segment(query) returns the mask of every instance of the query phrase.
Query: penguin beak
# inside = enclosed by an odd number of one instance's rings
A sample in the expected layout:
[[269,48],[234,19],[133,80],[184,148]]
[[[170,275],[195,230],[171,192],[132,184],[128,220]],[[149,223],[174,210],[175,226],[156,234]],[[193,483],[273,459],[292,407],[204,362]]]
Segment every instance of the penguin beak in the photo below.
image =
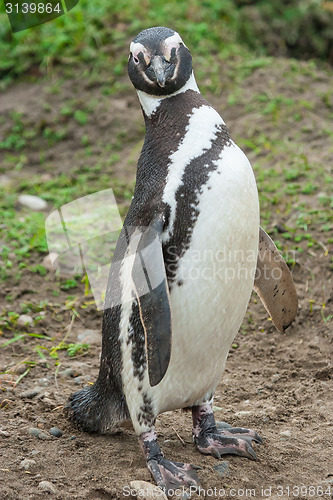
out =
[[166,80],[165,69],[165,64],[161,56],[154,56],[151,61],[151,68],[152,68],[155,75],[156,79],[157,82],[160,87],[165,87]]

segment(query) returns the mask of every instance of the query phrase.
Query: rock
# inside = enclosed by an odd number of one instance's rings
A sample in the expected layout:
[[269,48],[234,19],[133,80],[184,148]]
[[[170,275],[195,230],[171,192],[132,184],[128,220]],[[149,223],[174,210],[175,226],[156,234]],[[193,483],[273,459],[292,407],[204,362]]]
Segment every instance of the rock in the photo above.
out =
[[33,427],[28,429],[28,432],[30,435],[39,439],[45,440],[50,439],[50,437],[44,433],[41,429],[35,428],[34,429]]
[[15,369],[15,373],[19,375],[23,374],[27,369],[27,365],[23,363],[23,364],[18,365]]
[[222,411],[223,411],[223,408],[222,408],[218,406],[214,406],[212,407],[213,411],[213,412]]
[[58,259],[59,255],[55,252],[52,252],[47,255],[44,258],[42,262],[42,265],[49,271],[56,271],[56,270],[58,266]]
[[52,409],[56,407],[57,406],[56,402],[55,402],[49,398],[45,397],[42,400],[43,406],[44,404],[47,408],[51,408]]
[[0,175],[0,185],[4,188],[5,188],[11,184],[12,180],[11,178],[6,175]]
[[36,449],[35,449],[31,451],[30,455],[35,456],[41,453],[41,451]]
[[274,383],[276,383],[280,378],[280,374],[276,373],[271,377],[271,382]]
[[[294,395],[297,401],[300,402],[304,400],[305,399],[307,390],[306,387],[302,386],[299,387],[299,388],[294,391]],[[318,401],[317,399],[317,403],[318,405]]]
[[24,391],[20,394],[20,397],[23,398],[31,399],[40,394],[43,390],[43,388],[38,386],[35,387],[35,388]]
[[85,330],[79,332],[77,336],[77,341],[80,343],[85,343],[91,345],[95,344],[96,345],[100,345],[102,339],[100,331],[98,330],[85,329]]
[[31,316],[24,314],[23,314],[18,317],[16,324],[19,328],[25,328],[29,327],[33,325],[33,319]]
[[4,438],[10,437],[10,433],[4,430],[0,429],[0,437],[6,437]]
[[51,174],[47,173],[45,173],[41,175],[40,180],[43,182],[47,182],[51,180],[52,178]]
[[290,438],[291,436],[291,432],[288,430],[284,430],[286,431],[281,431],[280,434],[280,436]]
[[30,195],[20,195],[18,199],[19,204],[28,208],[31,210],[36,211],[42,211],[46,209],[47,207],[47,202],[41,198],[36,196]]
[[40,378],[42,379],[38,379],[38,383],[41,384],[39,385],[45,387],[49,385],[50,381],[49,378]]
[[222,462],[221,462],[217,465],[213,467],[217,472],[220,477],[224,477],[228,475],[230,473],[228,472],[229,462],[225,461],[224,461]]
[[57,489],[56,488],[51,482],[47,481],[41,481],[38,486],[43,492],[52,493],[56,494],[57,493]]
[[74,370],[71,368],[67,368],[67,369],[60,371],[59,370],[58,376],[61,378],[71,377],[74,378],[74,377],[79,374]]
[[41,358],[37,360],[37,364],[40,365],[42,365],[47,366],[48,362],[47,359]]
[[163,500],[167,500],[167,497],[163,491],[158,487],[152,484],[145,481],[136,480],[130,482],[131,492],[133,495],[140,499],[151,500],[156,499]]
[[91,380],[91,376],[89,375],[85,375],[83,376],[78,376],[74,378],[74,384],[79,385],[84,384],[82,383],[89,382]]
[[236,417],[242,417],[251,415],[251,411],[243,410],[245,411],[237,411],[235,414]]
[[32,459],[23,459],[20,464],[20,468],[26,470],[30,470],[36,465],[36,461]]
[[63,435],[63,431],[56,427],[51,427],[49,431],[51,435],[52,435],[58,438],[62,436]]

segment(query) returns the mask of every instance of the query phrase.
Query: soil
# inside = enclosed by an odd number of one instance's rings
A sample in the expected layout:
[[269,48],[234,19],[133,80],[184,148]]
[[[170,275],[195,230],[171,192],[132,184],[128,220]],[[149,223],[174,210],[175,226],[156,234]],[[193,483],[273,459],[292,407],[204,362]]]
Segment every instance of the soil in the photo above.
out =
[[[282,335],[275,330],[257,296],[253,294],[243,325],[230,352],[226,370],[215,397],[215,417],[236,426],[248,427],[257,431],[263,439],[263,445],[255,446],[258,461],[225,455],[219,472],[216,468],[220,462],[213,457],[200,455],[194,448],[191,438],[191,416],[181,411],[167,412],[158,418],[157,426],[163,451],[168,458],[179,462],[186,461],[202,467],[198,474],[207,497],[244,498],[333,498],[333,364],[333,323],[325,319],[333,310],[332,270],[329,264],[332,246],[326,250],[300,253],[292,272],[300,299],[299,313],[293,325]],[[104,435],[90,435],[77,430],[64,416],[63,407],[69,395],[96,378],[98,371],[100,346],[95,342],[86,354],[72,358],[64,351],[59,351],[59,368],[50,357],[39,361],[34,350],[37,345],[48,345],[44,339],[32,339],[11,344],[0,350],[0,372],[11,369],[2,379],[0,434],[0,500],[71,499],[99,500],[128,498],[130,480],[151,481],[133,431],[125,427]],[[11,171],[9,163],[6,173],[12,183],[30,176],[55,178],[64,172],[74,174],[105,159],[105,147],[115,145],[117,134],[122,133],[122,147],[118,149],[119,159],[113,164],[103,163],[104,175],[133,189],[136,162],[143,136],[143,122],[134,93],[128,86],[115,97],[101,94],[101,85],[88,85],[82,78],[63,82],[57,93],[50,92],[50,82],[35,84],[21,83],[14,86],[1,97],[0,111],[6,116],[13,110],[21,112],[26,123],[52,127],[59,119],[61,105],[78,96],[82,102],[95,98],[97,103],[88,122],[83,128],[63,115],[68,128],[66,138],[48,148],[43,137],[27,150],[27,161],[22,172]],[[228,109],[227,96],[232,84],[226,80],[226,90],[221,97],[211,96],[210,100],[223,115],[236,139],[255,126],[267,134],[294,135],[303,140],[308,156],[332,161],[332,142],[317,134],[301,136],[303,124],[280,122],[265,130],[265,116],[246,111],[245,104],[251,94],[274,85],[276,93],[296,99],[302,87],[302,97],[312,99],[316,108],[316,123],[329,122],[329,116],[320,103],[319,94],[329,88],[331,76],[325,73],[296,76],[292,83],[279,77],[291,63],[283,60],[276,69],[257,69],[242,84],[242,97],[239,104]],[[46,315],[32,331],[61,339],[67,334],[66,342],[77,342],[77,334],[84,329],[101,330],[102,314],[89,304],[82,284],[75,291],[75,307],[81,315],[71,323],[72,311],[63,305],[69,293],[62,290],[56,299],[52,293],[59,285],[52,271],[44,277],[27,272],[15,287],[7,281],[1,284],[0,300],[3,310],[14,310],[21,302],[47,300]],[[82,133],[90,137],[91,155],[86,158],[81,143]],[[29,365],[23,363],[34,356],[36,363],[15,387],[15,382]],[[54,437],[48,432],[54,426],[64,431],[61,437]],[[54,488],[54,493],[42,489],[41,481],[48,481]],[[38,157],[40,148],[45,149],[45,162],[41,166]],[[28,433],[32,427],[44,433],[38,438]],[[12,332],[4,329],[2,337],[5,342],[12,337]],[[4,299],[9,292],[13,297],[13,304],[6,304]],[[31,260],[40,263],[43,257],[37,253]],[[313,236],[320,241],[320,228]],[[6,123],[2,122],[1,133],[6,130]],[[30,393],[36,386],[40,387],[36,394]],[[128,202],[122,198],[121,204],[128,207]],[[315,204],[315,196],[306,199]]]

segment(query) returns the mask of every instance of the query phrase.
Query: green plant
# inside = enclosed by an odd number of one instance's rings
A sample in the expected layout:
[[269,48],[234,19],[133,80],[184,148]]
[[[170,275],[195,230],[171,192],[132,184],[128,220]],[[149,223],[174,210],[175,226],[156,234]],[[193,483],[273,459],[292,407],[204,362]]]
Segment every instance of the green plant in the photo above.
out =
[[66,349],[69,356],[72,357],[85,353],[89,348],[89,344],[83,343],[71,343],[67,345]]

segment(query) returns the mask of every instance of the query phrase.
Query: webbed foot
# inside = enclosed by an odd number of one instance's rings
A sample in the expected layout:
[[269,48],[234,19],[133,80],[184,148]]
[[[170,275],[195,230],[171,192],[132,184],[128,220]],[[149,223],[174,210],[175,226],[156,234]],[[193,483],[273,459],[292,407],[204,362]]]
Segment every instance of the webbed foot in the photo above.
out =
[[256,461],[256,455],[252,445],[252,441],[262,444],[262,440],[257,433],[251,430],[242,428],[234,428],[224,422],[220,422],[216,423],[214,417],[211,405],[207,405],[192,407],[193,425],[193,439],[199,451],[204,454],[210,454],[217,458],[221,458],[222,455],[233,454],[249,458]]
[[200,484],[196,471],[201,468],[190,464],[185,464],[171,461],[166,459],[157,442],[156,432],[153,430],[144,433],[140,435],[140,443],[144,453],[149,471],[156,483],[167,495],[174,494],[175,490],[182,488],[186,489],[192,487],[198,488]]

